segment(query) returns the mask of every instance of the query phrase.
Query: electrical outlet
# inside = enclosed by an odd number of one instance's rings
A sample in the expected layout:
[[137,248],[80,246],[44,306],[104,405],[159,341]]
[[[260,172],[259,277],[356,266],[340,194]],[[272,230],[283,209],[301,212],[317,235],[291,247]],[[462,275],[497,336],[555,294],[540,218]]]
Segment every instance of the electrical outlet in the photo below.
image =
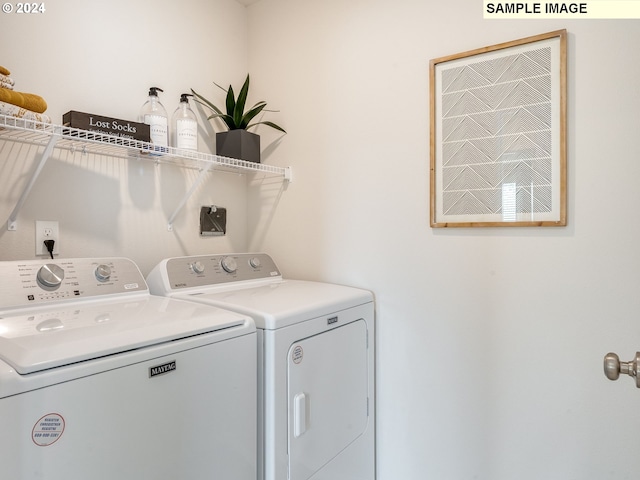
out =
[[60,243],[59,232],[59,225],[57,221],[36,221],[35,238],[35,252],[36,256],[45,256],[49,257],[50,255],[44,243],[45,240],[54,240],[54,249],[53,251],[54,255],[59,254],[59,247]]

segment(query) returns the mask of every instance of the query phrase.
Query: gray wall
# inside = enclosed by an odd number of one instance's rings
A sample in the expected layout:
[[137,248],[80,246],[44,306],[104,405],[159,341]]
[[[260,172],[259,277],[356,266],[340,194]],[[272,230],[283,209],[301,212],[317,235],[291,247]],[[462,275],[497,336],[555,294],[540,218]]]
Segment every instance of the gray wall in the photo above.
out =
[[[0,63],[11,71],[16,90],[40,95],[49,103],[47,113],[55,124],[61,124],[64,112],[74,110],[136,121],[151,85],[163,88],[160,98],[170,116],[178,106],[180,94],[194,89],[217,101],[223,100],[223,94],[212,82],[241,84],[248,70],[246,8],[233,0],[197,1],[92,1],[59,0],[54,3],[45,2],[46,13],[35,15],[2,14],[0,44],[4,46]],[[199,171],[149,162],[57,151],[48,162],[19,214],[17,231],[8,232],[4,223],[0,229],[0,259],[34,258],[35,220],[56,220],[60,228],[60,253],[62,257],[125,256],[135,260],[145,273],[162,258],[176,255],[243,250],[247,248],[247,177],[219,172],[207,176],[175,219],[173,232],[168,231],[167,222],[198,177]],[[40,157],[43,148],[0,141],[0,218],[7,219]],[[228,207],[228,236],[215,238],[200,238],[198,226],[200,206],[212,204]],[[200,119],[200,152],[212,151],[215,126],[198,111]]]
[[[250,64],[264,95],[280,109],[289,131],[278,150],[278,162],[293,167],[296,180],[269,210],[264,196],[251,201],[250,247],[271,252],[288,275],[356,285],[374,290],[377,298],[378,394],[378,458],[380,479],[453,479],[509,480],[635,478],[640,462],[635,452],[638,392],[629,378],[611,384],[602,374],[602,357],[611,349],[630,359],[640,345],[637,315],[640,305],[637,207],[640,203],[638,130],[640,21],[483,20],[481,1],[354,0],[348,1],[262,0],[249,8]],[[560,228],[430,229],[429,224],[429,59],[565,28],[568,32],[568,227]]]

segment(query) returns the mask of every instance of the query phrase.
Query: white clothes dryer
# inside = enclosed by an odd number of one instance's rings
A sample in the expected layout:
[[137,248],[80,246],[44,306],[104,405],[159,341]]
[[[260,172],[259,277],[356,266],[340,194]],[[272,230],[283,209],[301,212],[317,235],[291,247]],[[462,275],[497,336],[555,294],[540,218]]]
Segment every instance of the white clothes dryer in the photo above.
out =
[[151,293],[230,309],[250,316],[256,323],[258,338],[258,480],[375,480],[374,305],[372,292],[349,287],[308,281],[284,279],[271,257],[265,254],[248,254],[206,255],[165,259],[152,270],[147,279]]
[[125,480],[158,479],[167,480],[256,479],[256,334],[254,322],[247,316],[204,305],[150,295],[143,276],[134,262],[121,258],[51,260],[48,264],[38,260],[0,262],[0,445],[0,477],[8,480]]

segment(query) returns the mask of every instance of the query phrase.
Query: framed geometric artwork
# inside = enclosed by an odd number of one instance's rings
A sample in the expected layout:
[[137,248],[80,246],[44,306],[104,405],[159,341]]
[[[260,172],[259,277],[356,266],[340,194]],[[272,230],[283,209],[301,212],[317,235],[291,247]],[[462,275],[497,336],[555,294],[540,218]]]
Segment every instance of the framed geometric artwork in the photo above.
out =
[[431,60],[430,65],[430,194],[430,227],[567,226],[566,161],[566,29]]

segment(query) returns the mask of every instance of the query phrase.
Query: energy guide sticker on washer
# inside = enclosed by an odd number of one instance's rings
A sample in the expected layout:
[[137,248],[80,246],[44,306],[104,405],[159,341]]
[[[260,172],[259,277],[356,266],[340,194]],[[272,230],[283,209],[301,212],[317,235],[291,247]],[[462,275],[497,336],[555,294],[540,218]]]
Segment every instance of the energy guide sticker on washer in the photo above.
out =
[[298,364],[302,362],[303,356],[304,354],[303,349],[300,345],[293,347],[292,355],[292,359],[295,364]]

